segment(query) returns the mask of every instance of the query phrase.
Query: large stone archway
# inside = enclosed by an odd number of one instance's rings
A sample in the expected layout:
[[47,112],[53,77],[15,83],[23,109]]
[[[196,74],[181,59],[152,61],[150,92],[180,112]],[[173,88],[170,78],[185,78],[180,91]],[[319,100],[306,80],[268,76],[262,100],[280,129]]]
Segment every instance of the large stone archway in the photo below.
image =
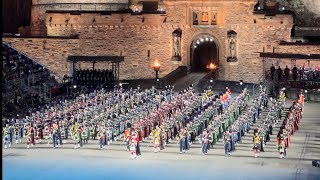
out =
[[203,33],[197,35],[193,37],[190,43],[189,51],[188,56],[189,54],[188,63],[188,69],[194,72],[200,72],[209,71],[206,67],[209,63],[213,63],[218,66],[220,65],[220,57],[221,49],[217,39],[212,35],[210,34]]

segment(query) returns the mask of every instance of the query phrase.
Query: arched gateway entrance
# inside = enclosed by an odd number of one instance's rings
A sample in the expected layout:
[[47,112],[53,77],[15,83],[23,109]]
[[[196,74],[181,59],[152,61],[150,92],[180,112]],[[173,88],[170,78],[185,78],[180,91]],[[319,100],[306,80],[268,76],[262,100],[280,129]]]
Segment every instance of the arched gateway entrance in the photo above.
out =
[[201,72],[210,71],[207,69],[207,65],[211,63],[216,64],[214,65],[219,66],[219,47],[217,43],[217,41],[213,36],[206,34],[202,34],[193,38],[190,48],[190,67],[192,72]]

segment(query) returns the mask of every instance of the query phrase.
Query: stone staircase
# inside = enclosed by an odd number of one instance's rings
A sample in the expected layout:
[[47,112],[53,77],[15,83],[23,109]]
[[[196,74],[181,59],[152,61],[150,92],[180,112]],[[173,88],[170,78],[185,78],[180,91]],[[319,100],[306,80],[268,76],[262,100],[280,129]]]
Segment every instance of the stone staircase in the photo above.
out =
[[195,73],[197,72],[193,72],[191,73],[187,73],[189,74],[179,79],[174,82],[175,90],[177,92],[181,91],[187,88],[191,85],[193,84],[194,85],[193,88],[198,92],[200,91],[197,89],[197,85],[201,79],[207,75],[207,73],[205,72]]
[[[286,113],[289,112],[285,110],[283,111],[282,112],[282,119],[276,124],[275,125],[273,128],[273,133],[274,134],[270,135],[270,141],[266,143],[265,150],[265,151],[271,148],[272,148],[273,150],[274,148],[277,153],[276,147],[275,149],[277,136],[279,130],[281,126]],[[249,135],[251,136],[251,140],[253,136],[253,135],[254,134]],[[261,125],[261,122],[260,123]]]
[[[260,118],[257,119],[255,124],[252,125],[250,130],[248,134],[246,136],[242,137],[242,141],[236,145],[236,151],[230,154],[233,155],[247,154],[245,155],[253,156],[252,145],[253,134],[254,130],[258,128],[266,117],[268,111],[269,110],[265,109],[261,112]],[[276,144],[277,135],[279,130],[281,126],[286,113],[288,112],[288,109],[285,109],[282,113],[282,118],[279,122],[279,123],[274,126],[276,127],[273,127],[273,133],[270,137],[270,141],[265,144],[264,147],[264,152],[260,152],[260,156],[269,157],[273,157],[278,155],[278,152]],[[219,140],[216,145],[218,145],[223,148],[223,144],[221,140]]]
[[[235,153],[237,154],[245,152],[250,152],[252,149],[252,145],[253,131],[258,128],[261,123],[262,125],[263,119],[265,119],[268,112],[267,109],[263,109],[260,115],[260,116],[261,117],[256,119],[256,123],[253,124],[250,129],[246,136],[243,136],[240,143],[239,141],[236,145],[236,151],[231,154],[231,155]],[[224,150],[224,145],[222,139],[219,139],[219,141],[217,141],[216,145],[214,145]]]

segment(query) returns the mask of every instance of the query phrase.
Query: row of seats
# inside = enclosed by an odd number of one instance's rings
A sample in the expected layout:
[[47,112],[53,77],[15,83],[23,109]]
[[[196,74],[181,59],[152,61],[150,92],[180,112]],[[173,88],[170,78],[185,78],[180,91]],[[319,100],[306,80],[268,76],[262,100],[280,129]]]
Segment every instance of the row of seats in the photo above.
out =
[[45,85],[50,93],[48,86],[52,85],[53,80],[48,69],[16,50],[6,43],[2,43],[2,55],[3,59],[2,78],[2,94],[3,98],[2,103],[4,105],[5,109],[4,115],[15,113],[23,110],[23,109],[32,105],[36,106],[38,104],[44,101],[44,98],[42,98],[46,93],[43,92]]
[[44,67],[25,56],[21,54],[7,45],[3,43],[2,46],[3,66],[2,73],[3,71],[3,77],[9,79],[15,79],[32,74],[43,71]]

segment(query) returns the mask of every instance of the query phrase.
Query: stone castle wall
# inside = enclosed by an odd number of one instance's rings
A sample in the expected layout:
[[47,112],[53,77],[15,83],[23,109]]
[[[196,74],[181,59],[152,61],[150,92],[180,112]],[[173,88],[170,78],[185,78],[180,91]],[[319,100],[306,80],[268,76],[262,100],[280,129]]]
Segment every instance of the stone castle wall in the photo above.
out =
[[[181,65],[190,66],[190,47],[193,40],[197,37],[206,34],[214,38],[216,43],[219,48],[219,79],[237,81],[241,79],[247,82],[257,82],[263,74],[263,65],[262,60],[259,56],[259,52],[272,52],[275,48],[279,48],[284,51],[285,47],[279,47],[278,43],[281,41],[289,41],[290,37],[293,20],[290,15],[279,15],[271,17],[253,14],[254,0],[239,1],[233,2],[226,0],[222,1],[165,1],[166,14],[146,14],[138,15],[115,13],[108,15],[102,15],[99,13],[83,13],[80,15],[72,15],[68,13],[47,13],[44,19],[46,26],[47,35],[52,36],[65,36],[79,34],[79,40],[68,40],[67,42],[75,43],[72,48],[64,47],[64,43],[59,44],[56,51],[67,51],[67,54],[78,55],[120,55],[125,56],[125,61],[120,64],[120,79],[125,79],[154,78],[154,72],[151,66],[156,59],[161,63],[160,77],[163,77]],[[218,12],[217,25],[213,26],[195,26],[191,25],[191,9],[204,10],[214,10]],[[229,63],[226,61],[228,48],[227,37],[227,31],[232,30],[237,31],[237,52],[238,62],[234,63]],[[182,60],[178,62],[171,60],[172,52],[172,32],[178,28],[182,28],[181,47],[181,52]],[[61,56],[55,60],[61,62],[58,68],[54,64],[47,66],[51,69],[60,69],[62,64],[66,64],[66,57]],[[33,52],[39,59],[44,53],[39,49],[31,51],[31,57]],[[88,63],[81,63],[77,68],[92,68],[92,64]],[[104,68],[109,66],[99,63],[94,68]],[[12,44],[19,49],[24,44],[19,40],[20,44]],[[305,47],[304,51],[317,51],[317,49],[309,49]],[[146,57],[149,50],[151,57]],[[53,43],[58,43],[59,40],[54,41],[49,41]],[[36,40],[32,46],[36,46]],[[47,61],[44,58],[40,61]],[[7,39],[9,42],[13,39]],[[69,68],[62,68],[66,70]]]

